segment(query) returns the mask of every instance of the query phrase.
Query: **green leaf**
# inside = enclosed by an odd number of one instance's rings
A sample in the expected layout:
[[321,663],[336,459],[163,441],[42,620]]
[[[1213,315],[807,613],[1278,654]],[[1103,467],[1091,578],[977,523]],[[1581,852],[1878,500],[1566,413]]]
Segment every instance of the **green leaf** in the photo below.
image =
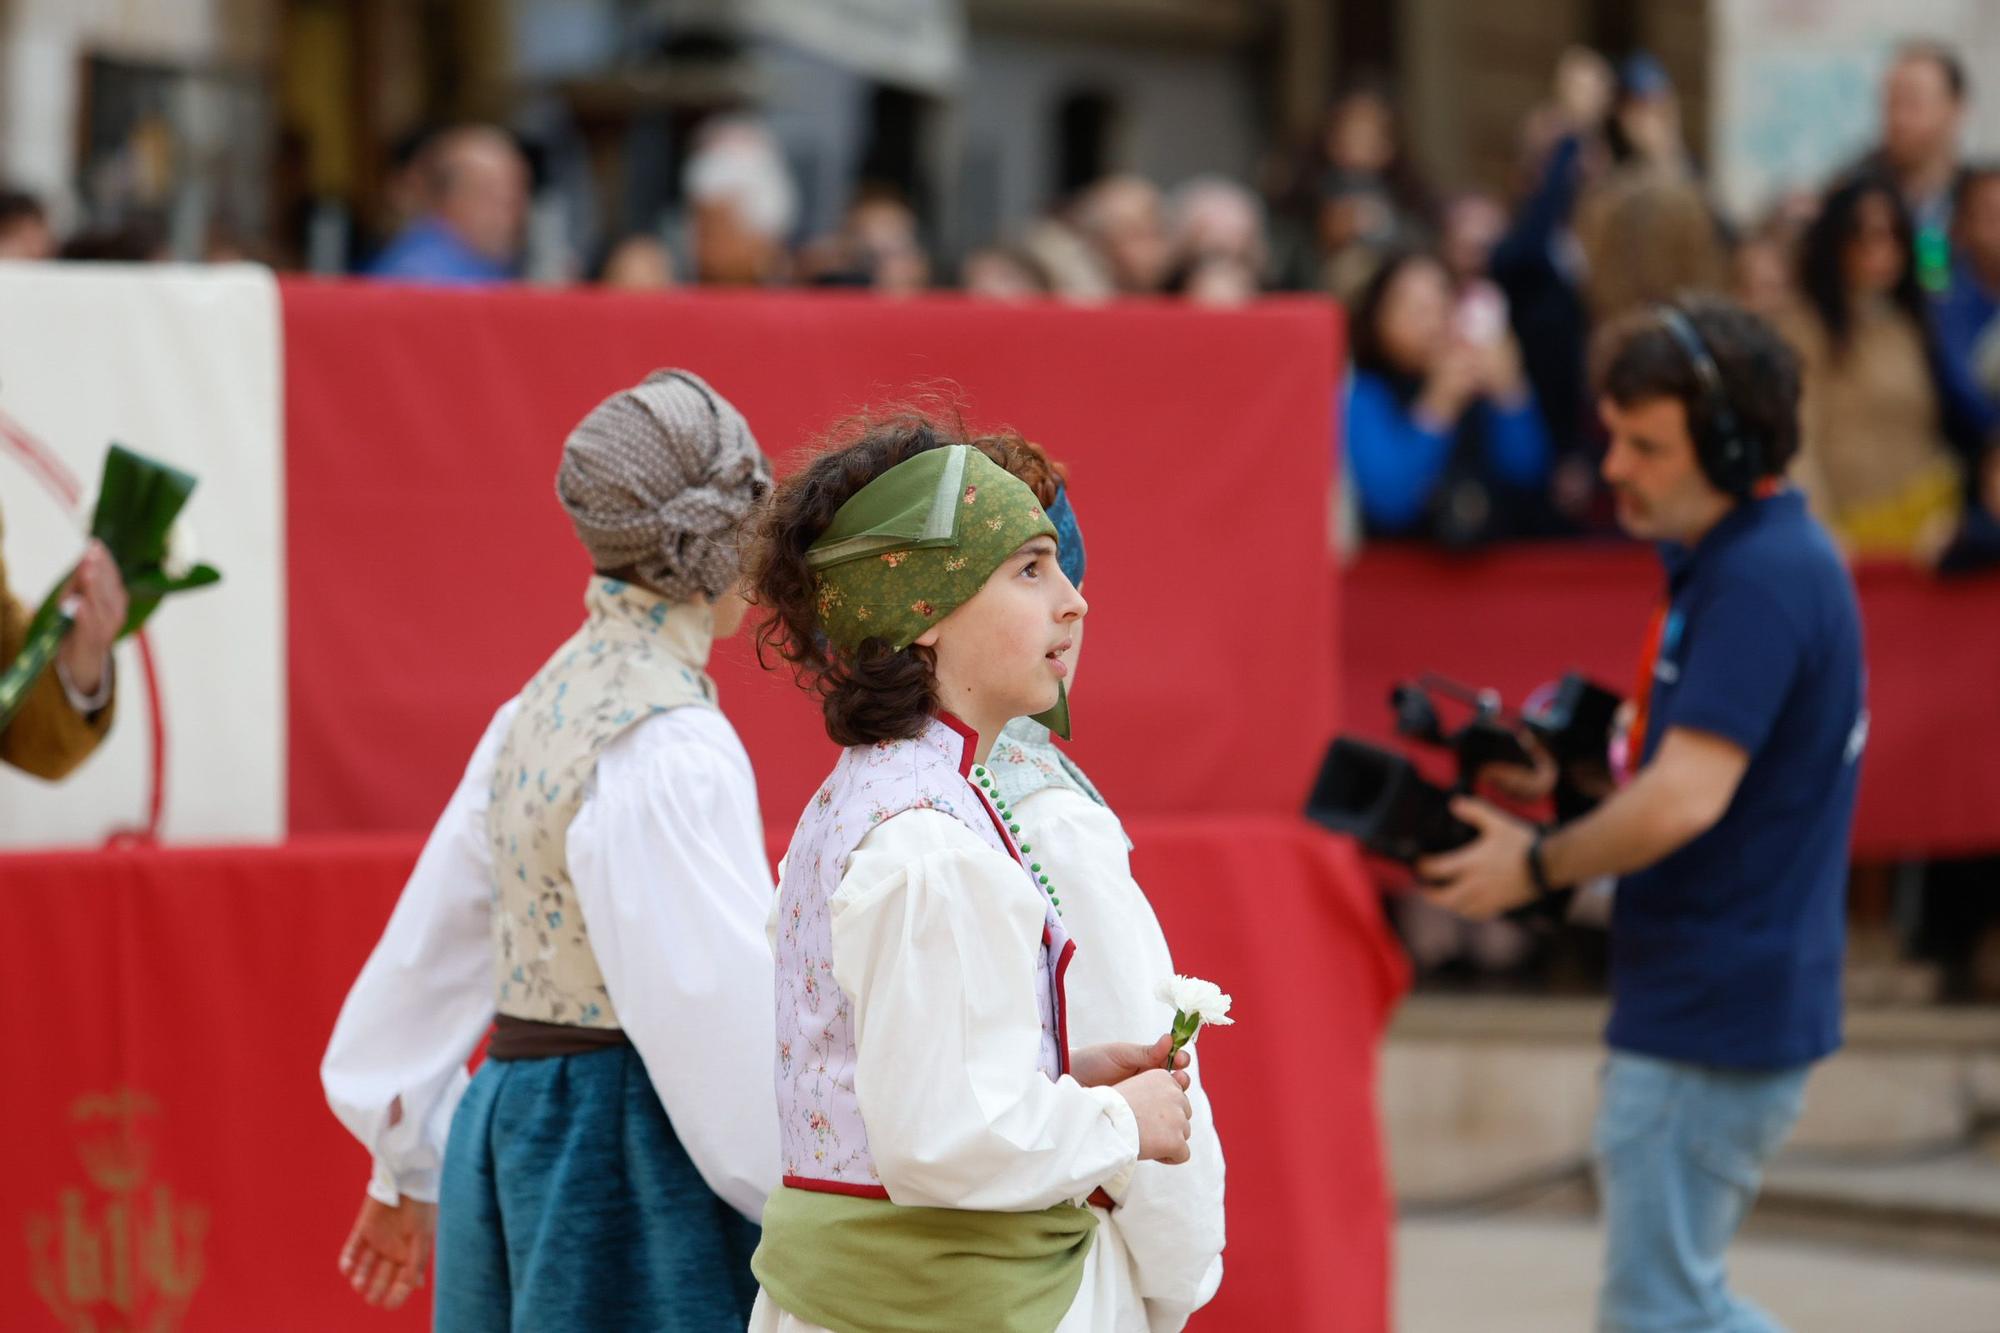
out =
[[114,443],[107,451],[91,533],[107,546],[128,584],[160,564],[164,557],[168,532],[198,483],[194,476]]
[[163,569],[155,569],[139,575],[127,582],[128,592],[135,596],[142,595],[164,596],[211,585],[220,581],[221,574],[208,564],[198,564],[178,580],[168,576]]
[[58,611],[45,617],[40,612],[32,622],[21,651],[0,675],[0,728],[4,728],[11,720],[58,650],[62,638],[72,622]]
[[[114,443],[106,454],[90,532],[107,547],[128,590],[128,615],[119,637],[129,636],[143,627],[165,597],[218,583],[222,575],[211,565],[201,563],[179,578],[169,577],[163,568],[169,531],[197,485],[196,477]],[[58,596],[76,572],[73,566],[57,580],[29,625],[30,638],[59,615]]]

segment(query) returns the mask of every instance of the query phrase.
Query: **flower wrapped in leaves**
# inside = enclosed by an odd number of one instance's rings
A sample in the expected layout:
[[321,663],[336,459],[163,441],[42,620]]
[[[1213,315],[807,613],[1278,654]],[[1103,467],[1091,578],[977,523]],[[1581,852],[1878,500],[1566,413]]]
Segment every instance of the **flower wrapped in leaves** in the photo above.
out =
[[[211,565],[194,562],[185,531],[176,532],[177,521],[198,481],[194,476],[113,443],[107,452],[89,532],[106,547],[126,588],[130,605],[120,639],[138,631],[167,596],[214,584],[222,577]],[[61,595],[75,573],[74,566],[63,574],[31,619],[21,653],[0,672],[0,727],[8,722],[56,654],[73,621]]]

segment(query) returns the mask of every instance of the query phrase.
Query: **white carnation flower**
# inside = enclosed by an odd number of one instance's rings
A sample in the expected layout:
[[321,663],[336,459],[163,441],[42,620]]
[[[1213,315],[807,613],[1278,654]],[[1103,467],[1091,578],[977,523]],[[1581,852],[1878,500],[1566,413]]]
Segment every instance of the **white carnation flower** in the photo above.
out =
[[169,578],[177,581],[186,577],[194,568],[198,560],[197,548],[193,531],[184,519],[178,519],[170,526],[167,536],[166,548],[162,562],[162,569]]
[[1228,1016],[1232,1002],[1231,996],[1221,991],[1215,983],[1200,978],[1177,975],[1162,981],[1157,993],[1160,1000],[1173,1006],[1177,1014],[1197,1018],[1205,1025],[1233,1025],[1233,1020]]

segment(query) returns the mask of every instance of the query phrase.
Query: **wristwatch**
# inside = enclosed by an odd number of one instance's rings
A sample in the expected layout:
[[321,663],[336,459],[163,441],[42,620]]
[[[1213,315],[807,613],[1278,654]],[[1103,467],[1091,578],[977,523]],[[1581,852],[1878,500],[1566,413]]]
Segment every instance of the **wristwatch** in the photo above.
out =
[[1538,831],[1526,852],[1525,860],[1529,877],[1538,897],[1546,897],[1555,892],[1557,887],[1550,882],[1543,857],[1543,844],[1547,835],[1546,831]]

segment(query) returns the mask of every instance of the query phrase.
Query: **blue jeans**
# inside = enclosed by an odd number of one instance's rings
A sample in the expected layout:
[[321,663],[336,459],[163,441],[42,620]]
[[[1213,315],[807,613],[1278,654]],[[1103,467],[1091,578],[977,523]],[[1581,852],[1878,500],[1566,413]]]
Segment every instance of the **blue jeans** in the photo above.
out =
[[1604,1070],[1592,1146],[1606,1232],[1605,1266],[1597,1319],[1598,1333],[1772,1333],[1783,1326],[1728,1290],[1723,1255],[1757,1195],[1765,1162],[1786,1136],[1798,1116],[1809,1067],[1770,1072],[1721,1069],[1613,1051]]

